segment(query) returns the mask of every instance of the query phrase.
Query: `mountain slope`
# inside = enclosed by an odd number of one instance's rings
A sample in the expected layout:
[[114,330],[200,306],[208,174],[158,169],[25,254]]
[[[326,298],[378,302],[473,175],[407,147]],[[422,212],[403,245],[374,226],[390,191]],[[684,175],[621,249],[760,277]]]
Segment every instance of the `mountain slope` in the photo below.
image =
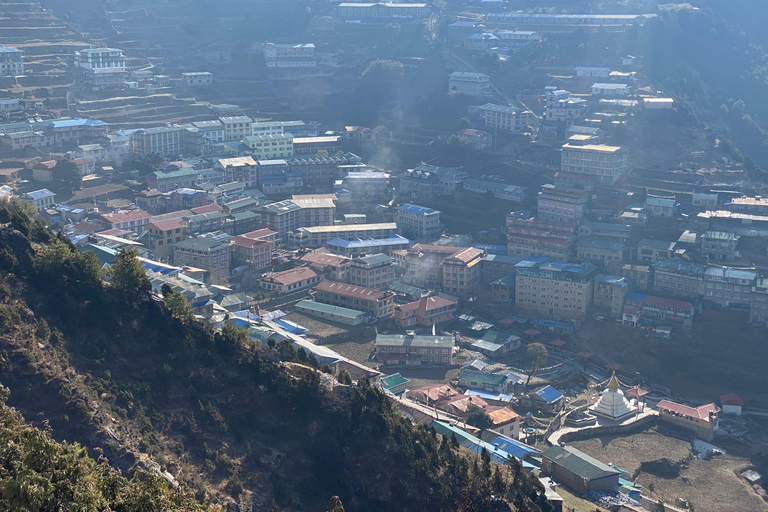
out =
[[119,290],[101,283],[98,261],[48,232],[16,203],[0,205],[0,221],[11,225],[0,229],[0,270],[5,271],[0,288],[0,381],[12,390],[9,403],[37,423],[49,421],[54,439],[80,442],[94,453],[101,451],[126,475],[138,470],[163,477],[194,494],[199,503],[226,503],[233,500],[256,509],[320,510],[331,495],[339,495],[347,510],[510,510],[506,504],[491,497],[505,495],[521,510],[549,510],[540,486],[516,464],[503,470],[461,452],[454,444],[424,427],[415,428],[394,410],[388,398],[366,384],[344,387],[286,344],[265,352],[253,345],[244,331],[229,327],[220,333],[198,323],[187,325],[172,316],[164,304],[137,290]]

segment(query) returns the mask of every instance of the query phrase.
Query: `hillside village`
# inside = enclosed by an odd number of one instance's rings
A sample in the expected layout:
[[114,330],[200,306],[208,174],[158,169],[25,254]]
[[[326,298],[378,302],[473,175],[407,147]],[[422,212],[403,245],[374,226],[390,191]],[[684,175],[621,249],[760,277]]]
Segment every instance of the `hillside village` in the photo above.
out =
[[[656,9],[575,14],[553,9],[520,12],[513,1],[472,1],[440,8],[426,3],[312,3],[309,29],[290,40],[252,41],[247,51],[254,98],[238,88],[232,69],[240,56],[221,43],[182,58],[182,46],[136,47],[128,12],[105,12],[115,33],[49,9],[32,0],[13,4],[0,41],[0,198],[26,202],[51,228],[110,268],[123,250],[135,250],[157,298],[168,288],[184,295],[198,321],[219,328],[230,322],[269,351],[284,339],[330,369],[344,384],[366,379],[385,393],[405,417],[503,465],[511,456],[541,480],[555,509],[646,510],[725,510],[712,489],[681,490],[699,464],[725,481],[735,508],[766,509],[763,487],[766,403],[765,342],[768,313],[768,193],[757,168],[725,139],[686,124],[691,99],[649,79],[650,55],[619,54],[590,61],[530,60],[528,84],[509,73],[525,59],[579,37],[623,39],[650,29],[663,14]],[[303,84],[349,82],[343,89],[357,97],[352,80],[393,81],[392,61],[403,61],[406,76],[423,71],[396,51],[408,46],[415,61],[426,40],[437,41],[444,71],[426,95],[437,108],[413,114],[435,119],[406,126],[360,117],[330,118],[299,91]],[[606,439],[618,446],[629,436],[682,444],[684,455],[674,460],[649,442],[608,455],[589,440]],[[394,54],[373,45],[352,46],[368,32]],[[163,23],[162,4],[150,23]]]

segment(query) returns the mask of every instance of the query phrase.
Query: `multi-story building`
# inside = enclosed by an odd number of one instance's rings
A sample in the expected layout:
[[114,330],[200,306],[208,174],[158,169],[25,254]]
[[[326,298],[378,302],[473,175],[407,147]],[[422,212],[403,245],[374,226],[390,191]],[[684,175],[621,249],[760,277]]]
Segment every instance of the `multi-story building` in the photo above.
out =
[[[759,196],[751,197],[744,196],[736,198],[737,197],[733,197],[722,206],[727,210],[740,213],[762,214],[761,215],[768,214],[768,197]],[[716,199],[715,203],[712,207],[716,206]]]
[[220,159],[214,164],[214,169],[221,169],[224,174],[224,178],[226,182],[235,182],[242,183],[247,188],[254,188],[258,185],[259,175],[257,162],[250,156],[240,157]]
[[315,155],[320,152],[324,152],[326,156],[334,155],[342,151],[343,147],[342,136],[332,135],[334,136],[294,137],[293,142],[293,148],[294,154],[298,156]]
[[186,86],[208,86],[212,85],[214,81],[214,77],[213,73],[209,72],[187,72],[182,74],[182,83]]
[[321,226],[330,226],[334,224],[334,220],[336,216],[336,197],[332,194],[311,194],[309,195],[293,195],[291,201],[300,207],[300,226],[304,227]]
[[490,76],[483,73],[463,72],[456,71],[450,74],[448,78],[448,89],[449,93],[464,94],[469,96],[484,97],[490,95]]
[[416,244],[408,249],[392,251],[393,256],[398,264],[405,272],[401,279],[404,283],[423,288],[436,289],[442,287],[442,263],[444,259],[467,248],[424,244]]
[[400,179],[399,197],[404,200],[413,199],[431,199],[439,195],[453,195],[460,183],[471,175],[458,168],[441,167],[428,164],[422,164],[414,169],[407,170]]
[[484,254],[482,264],[483,282],[489,284],[499,279],[509,276],[514,275],[515,271],[515,265],[523,258],[497,254]]
[[704,299],[722,307],[748,308],[750,304],[752,288],[757,278],[757,272],[753,270],[745,270],[727,267],[721,267],[709,266],[704,273],[705,289]]
[[577,78],[578,77],[583,78],[608,78],[611,72],[611,68],[607,67],[599,67],[579,66],[575,68]]
[[221,240],[210,236],[201,236],[180,241],[174,245],[174,264],[178,266],[188,266],[203,269],[208,272],[207,276],[209,281],[215,283],[229,275],[232,243],[230,239]]
[[321,282],[324,278],[323,274],[316,271],[309,267],[299,267],[284,271],[272,273],[258,280],[263,289],[274,292],[278,292],[282,294],[294,292],[311,287]]
[[347,240],[342,238],[330,240],[326,243],[326,248],[333,253],[351,258],[366,254],[382,253],[389,254],[395,251],[408,249],[411,243],[409,240],[399,235],[392,235],[388,237],[377,239],[372,238]]
[[258,160],[283,159],[292,157],[294,153],[294,136],[289,133],[283,133],[272,135],[252,135],[244,137],[243,142],[248,148],[252,150],[254,158]]
[[625,296],[625,310],[621,313],[625,324],[626,324],[625,314],[632,312],[638,312],[641,317],[648,319],[666,322],[673,322],[682,324],[683,328],[687,330],[690,329],[695,312],[695,308],[690,302],[660,297],[638,293],[630,293]]
[[421,19],[429,17],[430,13],[430,6],[426,3],[393,3],[371,2],[362,3],[358,2],[350,3],[344,2],[337,6],[338,15],[341,19],[348,20],[359,20],[370,23],[390,23],[392,20],[403,21],[410,19]]
[[172,170],[162,171],[156,171],[147,175],[147,183],[150,188],[159,190],[161,192],[168,192],[175,189],[182,188],[191,188],[196,184],[198,177],[198,172],[191,168],[180,168],[171,167]]
[[401,328],[411,328],[415,326],[424,326],[429,327],[436,324],[452,320],[455,316],[457,306],[456,302],[437,296],[423,297],[416,301],[404,304],[396,305],[394,312],[394,320],[396,325]]
[[372,318],[389,318],[393,316],[394,310],[394,293],[387,291],[374,290],[369,288],[326,280],[314,287],[316,301],[362,311],[369,313]]
[[408,203],[400,206],[395,211],[394,220],[398,227],[399,233],[408,238],[415,240],[432,240],[438,237],[442,230],[442,226],[440,222],[440,211],[426,207]]
[[375,356],[377,361],[387,364],[400,364],[412,366],[427,365],[450,365],[453,361],[454,336],[386,334],[377,334],[375,342]]
[[582,262],[588,262],[599,263],[604,265],[611,262],[624,262],[627,251],[627,246],[621,242],[592,238],[588,238],[580,237],[577,243],[577,259]]
[[54,136],[54,141],[58,144],[70,142],[78,142],[90,140],[99,140],[107,134],[108,124],[99,120],[87,118],[76,118],[72,119],[55,119],[44,123],[43,129],[46,134]]
[[141,155],[146,155],[157,153],[165,157],[177,158],[185,152],[187,134],[187,130],[180,126],[172,126],[170,127],[159,127],[135,130],[131,134],[132,143],[134,152]]
[[605,131],[600,128],[575,125],[570,125],[566,130],[565,135],[567,139],[575,135],[585,135],[590,138],[594,137],[596,142],[599,144],[605,143]]
[[301,225],[300,223],[302,218],[301,207],[290,199],[278,202],[272,203],[259,207],[259,211],[262,215],[262,219],[265,227],[276,232],[279,239],[285,240],[286,236],[289,232],[297,230]]
[[228,116],[218,118],[224,126],[224,137],[225,141],[237,141],[242,140],[252,134],[252,119],[246,116]]
[[248,238],[248,234],[243,234],[235,237],[233,240],[232,255],[233,264],[238,266],[247,265],[256,270],[260,270],[271,266],[271,258],[273,246],[273,242],[261,239]]
[[474,178],[468,178],[462,181],[462,190],[479,194],[491,194],[494,198],[516,202],[522,202],[526,197],[528,190],[523,187],[508,184],[504,182],[476,179]]
[[21,132],[6,133],[0,136],[0,142],[7,148],[15,151],[20,150],[26,147],[37,148],[43,148],[52,146],[56,143],[53,134],[48,134],[42,131],[27,131]]
[[649,196],[645,200],[643,205],[644,207],[644,211],[649,215],[658,218],[670,218],[674,216],[676,210],[677,204],[675,200],[670,198],[666,198]]
[[396,234],[398,226],[394,223],[374,223],[372,224],[338,225],[301,227],[288,234],[288,242],[295,247],[302,247],[315,248],[324,246],[327,242],[339,238],[349,240],[364,238],[382,238]]
[[752,323],[765,325],[768,321],[768,278],[767,278],[761,276],[757,277],[753,286],[750,298],[750,322]]
[[213,143],[224,142],[225,140],[225,132],[223,123],[218,120],[210,120],[206,121],[200,121],[192,122],[191,125],[202,132],[206,139]]
[[328,253],[326,249],[322,248],[310,251],[300,257],[300,261],[317,271],[323,273],[327,279],[338,282],[349,282],[349,274],[352,261],[350,258]]
[[607,240],[618,242],[627,242],[631,234],[631,226],[626,224],[599,222],[585,221],[578,227],[578,233],[580,237],[589,237],[594,239]]
[[610,83],[594,83],[591,88],[591,92],[593,96],[618,97],[628,96],[630,92],[630,86],[626,84]]
[[188,223],[181,218],[152,221],[142,227],[147,232],[149,248],[154,258],[163,261],[169,261],[174,252],[173,244],[180,242],[189,236],[189,232]]
[[516,212],[507,215],[507,243],[508,247],[507,254],[512,257],[525,258],[531,256],[544,256],[560,261],[569,261],[573,253],[577,239],[575,232],[577,227],[576,223],[570,223],[525,216]]
[[24,66],[23,59],[24,51],[16,48],[2,45],[0,45],[0,76],[10,76],[10,77],[22,75],[24,74]]
[[537,207],[538,217],[545,220],[551,220],[563,223],[571,223],[578,224],[583,218],[588,203],[589,191],[572,187],[562,185],[544,184],[537,196]]
[[653,289],[663,291],[673,295],[689,297],[702,297],[705,293],[705,286],[704,277],[707,267],[703,265],[671,259],[661,259],[654,263],[653,268]]
[[619,146],[611,146],[599,144],[576,145],[566,144],[562,147],[561,156],[561,172],[592,176],[595,181],[604,184],[614,184],[627,170],[627,151]]
[[379,199],[385,199],[389,196],[388,191],[389,174],[381,171],[354,171],[347,173],[343,180],[343,185],[351,194],[352,200],[359,201],[367,201]]
[[75,52],[75,65],[85,69],[116,69],[124,71],[126,67],[125,62],[125,58],[122,50],[111,48],[92,48],[80,50]]
[[618,269],[618,273],[622,276],[632,281],[633,285],[636,290],[647,290],[651,284],[651,274],[649,266],[645,266],[629,264],[624,264]]
[[90,85],[93,90],[102,90],[116,87],[120,87],[125,85],[128,72],[122,69],[116,68],[106,68],[104,69],[88,69],[84,70],[84,80]]
[[274,43],[266,42],[263,52],[267,68],[313,68],[317,66],[317,60],[315,56],[315,45],[311,43],[299,43],[295,44],[287,43]]
[[655,263],[660,259],[671,259],[675,252],[676,242],[660,240],[642,239],[636,245],[636,261],[643,263]]
[[301,173],[305,184],[313,188],[317,191],[330,191],[339,174],[341,167],[347,165],[353,165],[361,163],[360,157],[351,153],[347,153],[341,156],[295,156],[287,160],[287,170],[292,173]]
[[462,296],[466,296],[472,293],[476,285],[481,282],[482,276],[482,265],[484,250],[473,248],[466,248],[455,253],[444,259],[441,264],[442,270],[442,289],[446,292],[455,295]]
[[571,97],[572,92],[565,90],[556,90],[548,92],[545,98],[545,119],[547,122],[560,123],[558,124],[569,126],[579,119],[584,116],[588,108],[588,102],[582,98]]
[[47,189],[39,190],[28,192],[20,196],[20,199],[28,202],[40,213],[55,205],[55,199],[56,194]]
[[584,14],[572,13],[566,14],[538,13],[502,12],[493,12],[487,14],[485,18],[487,23],[491,23],[503,25],[537,26],[546,27],[547,31],[559,32],[581,28],[587,30],[594,30],[598,27],[609,27],[613,29],[624,29],[636,25],[642,24],[645,20],[657,16],[642,14]]
[[705,209],[712,209],[716,208],[719,198],[717,193],[694,192],[692,195],[692,205],[695,207]]
[[387,289],[394,281],[394,266],[392,258],[384,254],[372,254],[370,255],[357,258],[352,260],[349,270],[349,283],[352,284],[374,289],[383,290]]
[[592,302],[592,281],[596,273],[596,267],[589,263],[583,264],[561,263],[539,258],[532,258],[516,264],[515,303],[518,308],[534,312],[543,316],[555,319],[578,319],[583,318]]
[[741,237],[735,233],[716,231],[708,231],[700,236],[701,250],[701,256],[711,261],[733,261],[736,257],[736,248]]
[[137,208],[136,210],[118,211],[111,213],[107,213],[97,216],[95,221],[103,225],[108,229],[114,229],[129,230],[138,233],[144,231],[145,227],[150,221],[150,214]]
[[509,132],[520,133],[525,131],[528,127],[531,113],[515,107],[506,106],[487,103],[479,107],[480,112],[486,129],[496,129]]
[[594,306],[599,307],[608,308],[614,317],[620,317],[624,308],[624,302],[625,296],[630,292],[631,282],[623,277],[601,274],[594,276],[593,302]]
[[188,224],[190,233],[195,234],[208,233],[220,230],[224,227],[224,223],[226,219],[226,215],[221,211],[211,211],[206,213],[192,215],[184,217]]

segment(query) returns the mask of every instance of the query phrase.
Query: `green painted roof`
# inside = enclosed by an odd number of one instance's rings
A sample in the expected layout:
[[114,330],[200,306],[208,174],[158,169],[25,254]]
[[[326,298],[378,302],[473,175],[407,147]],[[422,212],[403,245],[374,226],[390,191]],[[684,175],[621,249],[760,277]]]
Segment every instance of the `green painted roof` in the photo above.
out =
[[620,471],[613,467],[609,466],[570,446],[554,446],[542,453],[543,457],[548,459],[576,475],[589,481],[600,479],[605,477],[616,476],[620,476]]
[[409,380],[405,378],[398,373],[381,378],[382,387],[386,390],[391,389],[400,385],[406,384]]
[[[509,379],[508,375],[502,374],[495,374],[477,371],[470,369],[462,369],[458,377],[460,381],[475,382],[482,385],[501,386]],[[495,343],[488,343],[495,346]]]

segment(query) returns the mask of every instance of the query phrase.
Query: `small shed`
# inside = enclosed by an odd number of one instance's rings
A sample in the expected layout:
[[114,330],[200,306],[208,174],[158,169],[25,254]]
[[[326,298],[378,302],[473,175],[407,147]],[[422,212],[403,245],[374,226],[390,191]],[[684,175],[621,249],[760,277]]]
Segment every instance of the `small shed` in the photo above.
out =
[[739,396],[732,393],[721,395],[720,400],[722,407],[722,411],[724,414],[740,416],[742,415],[742,410],[744,403],[743,398]]
[[406,386],[409,380],[403,377],[399,372],[395,374],[391,375],[381,378],[381,382],[382,388],[385,392],[394,395],[398,395],[403,394],[406,390]]

